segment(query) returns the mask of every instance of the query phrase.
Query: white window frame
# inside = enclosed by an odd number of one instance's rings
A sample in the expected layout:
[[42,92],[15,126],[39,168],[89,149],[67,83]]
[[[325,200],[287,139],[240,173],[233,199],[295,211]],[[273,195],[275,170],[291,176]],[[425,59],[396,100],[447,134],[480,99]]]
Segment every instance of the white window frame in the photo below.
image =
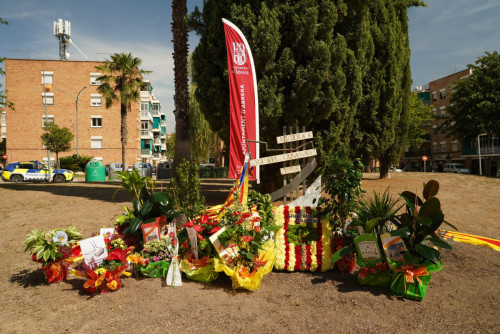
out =
[[41,71],[41,84],[53,84],[53,72],[51,71]]
[[[102,115],[91,115],[91,128],[102,128]],[[94,120],[98,120],[96,119],[100,119],[100,125],[94,125]]]
[[[91,136],[91,149],[102,149],[103,147],[103,140],[102,136]],[[100,143],[100,145],[97,145],[97,143]]]
[[440,115],[441,117],[445,117],[446,115],[446,108],[445,106],[441,106],[440,109]]
[[434,91],[432,93],[432,100],[435,101],[437,100],[437,93],[438,92]]
[[[47,123],[54,124],[55,122],[55,120],[54,115],[47,115],[47,117],[44,115],[42,115],[42,127],[45,127],[46,122]],[[52,122],[47,122],[47,120],[49,120],[52,119]]]
[[453,140],[452,142],[451,140],[451,151],[454,152],[458,151],[458,142],[457,140]]
[[433,108],[432,110],[435,117],[436,115],[437,117],[437,108]]
[[93,72],[91,72],[90,75],[90,85],[101,85],[101,81],[98,81],[97,78],[101,76],[101,73]]
[[[100,94],[90,94],[90,105],[93,107],[102,107],[102,95]],[[98,100],[100,101],[97,101]]]
[[437,142],[433,142],[433,152],[436,153],[438,152],[438,147]]
[[440,99],[445,99],[446,97],[446,92],[445,88],[441,89],[440,90]]
[[53,106],[54,104],[54,93],[42,93],[42,105],[45,105],[45,102],[47,106]]
[[[441,152],[446,152],[446,141],[441,141],[440,144],[440,148]],[[443,151],[443,147],[444,145],[444,149]]]

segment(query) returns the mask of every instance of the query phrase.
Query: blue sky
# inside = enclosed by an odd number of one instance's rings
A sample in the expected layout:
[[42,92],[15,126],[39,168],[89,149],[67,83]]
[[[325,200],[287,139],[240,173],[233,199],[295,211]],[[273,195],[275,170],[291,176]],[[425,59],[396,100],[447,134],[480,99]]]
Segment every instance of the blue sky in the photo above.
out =
[[[116,52],[129,52],[143,60],[143,69],[154,71],[148,77],[153,84],[156,97],[161,101],[163,110],[167,111],[167,132],[173,131],[174,125],[172,110],[174,89],[171,32],[171,1],[153,0],[136,1],[126,0],[87,0],[83,1],[69,0],[0,0],[0,17],[10,22],[8,26],[0,26],[0,57],[15,58],[58,59],[58,42],[52,34],[52,22],[60,18],[70,21],[72,25],[72,38],[76,46],[82,50],[90,60],[101,60]],[[500,50],[500,0],[427,0],[428,7],[409,8],[409,26],[413,88],[463,69],[487,51]],[[86,60],[74,47],[69,46],[71,60]],[[202,5],[203,0],[187,0],[188,11]],[[198,40],[197,36],[190,34],[190,48],[194,47]]]

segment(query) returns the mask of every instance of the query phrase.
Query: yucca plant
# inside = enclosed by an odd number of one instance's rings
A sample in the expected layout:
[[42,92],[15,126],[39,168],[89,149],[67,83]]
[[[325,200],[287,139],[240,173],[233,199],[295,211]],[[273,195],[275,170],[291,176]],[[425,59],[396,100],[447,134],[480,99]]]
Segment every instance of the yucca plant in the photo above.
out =
[[365,232],[370,232],[375,231],[380,235],[390,230],[390,219],[405,205],[398,205],[399,199],[395,199],[390,196],[389,189],[388,187],[382,194],[373,191],[373,197],[368,199],[363,199],[359,201],[358,214],[357,222],[364,227]]
[[56,229],[46,232],[36,229],[31,231],[27,236],[24,242],[25,246],[24,251],[31,251],[32,256],[38,261],[42,259],[46,263],[53,261],[62,256],[58,251],[59,246],[62,246],[61,242],[53,241],[52,238],[57,231],[64,231],[68,237],[68,244],[83,238],[82,234],[77,230],[75,226],[71,226],[65,229]]

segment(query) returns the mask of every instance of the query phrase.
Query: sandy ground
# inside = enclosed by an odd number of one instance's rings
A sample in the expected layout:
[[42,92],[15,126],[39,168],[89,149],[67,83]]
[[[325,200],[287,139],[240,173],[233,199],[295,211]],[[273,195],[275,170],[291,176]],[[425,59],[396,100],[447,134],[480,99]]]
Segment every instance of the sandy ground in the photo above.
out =
[[[233,291],[230,280],[223,274],[214,283],[206,284],[185,280],[182,287],[173,288],[165,287],[161,279],[126,279],[118,292],[90,297],[82,288],[82,279],[47,285],[40,268],[23,250],[22,241],[33,227],[45,230],[75,224],[86,237],[104,226],[111,227],[115,218],[130,201],[123,192],[113,201],[111,197],[117,186],[109,184],[88,184],[75,182],[66,184],[0,184],[0,217],[2,229],[0,236],[0,333],[184,333],[188,332],[211,333],[274,333],[303,332],[334,333],[400,333],[404,331],[415,333],[500,333],[499,283],[500,267],[500,253],[488,248],[454,242],[454,251],[442,251],[444,270],[434,274],[424,302],[419,302],[393,297],[387,289],[358,286],[354,276],[333,271],[321,274],[273,272],[264,277],[260,290],[255,292]],[[433,178],[441,183],[439,195],[446,218],[463,232],[500,239],[500,179],[463,175],[424,173],[393,173],[390,179],[379,180],[375,174],[366,174],[361,184],[369,196],[373,190],[382,192],[387,186],[394,195],[404,190],[421,192],[423,182]],[[226,180],[212,180],[203,184],[204,194],[210,204],[222,203],[230,186]]]

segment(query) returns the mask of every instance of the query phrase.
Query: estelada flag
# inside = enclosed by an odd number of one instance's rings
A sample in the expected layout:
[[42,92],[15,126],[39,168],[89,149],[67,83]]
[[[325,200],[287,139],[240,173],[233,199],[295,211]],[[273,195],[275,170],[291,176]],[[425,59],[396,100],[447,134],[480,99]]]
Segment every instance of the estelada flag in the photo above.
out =
[[249,163],[249,156],[248,153],[245,157],[244,163],[238,176],[236,181],[220,211],[218,215],[219,220],[224,214],[227,208],[231,206],[234,203],[235,199],[234,195],[237,190],[239,191],[239,202],[242,204],[247,204],[248,194],[248,183],[251,166],[250,168]]
[[[228,178],[236,178],[244,163],[245,155],[250,154],[252,159],[260,158],[259,145],[253,142],[249,142],[247,147],[247,140],[259,140],[259,119],[257,85],[256,76],[252,54],[250,48],[246,39],[240,30],[233,24],[226,19],[222,19],[224,26],[227,52],[230,98],[230,140],[229,169]],[[259,172],[257,167],[252,170],[249,179],[259,181]],[[249,147],[250,151],[246,148]]]

